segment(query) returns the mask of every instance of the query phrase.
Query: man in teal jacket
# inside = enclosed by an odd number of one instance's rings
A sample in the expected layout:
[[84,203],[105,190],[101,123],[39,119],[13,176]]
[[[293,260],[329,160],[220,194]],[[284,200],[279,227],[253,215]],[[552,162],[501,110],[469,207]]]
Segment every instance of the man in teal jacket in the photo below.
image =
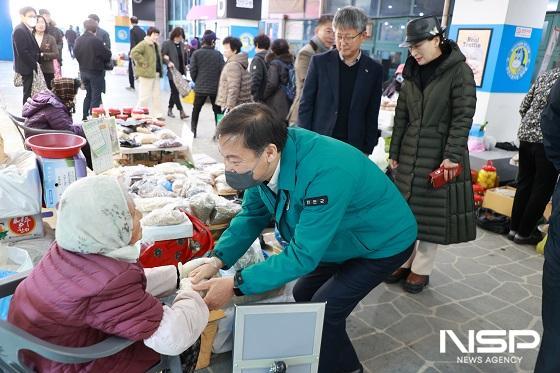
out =
[[[265,105],[252,103],[239,106],[226,115],[217,129],[220,150],[225,160],[227,181],[233,188],[245,190],[242,210],[233,220],[216,245],[211,262],[196,269],[191,275],[195,290],[208,291],[205,300],[210,308],[218,308],[228,302],[233,295],[254,294],[277,288],[290,281],[299,278],[294,288],[295,301],[327,302],[319,367],[319,372],[361,372],[362,368],[345,329],[347,317],[362,298],[409,258],[417,233],[416,221],[407,204],[397,189],[384,174],[360,151],[340,141],[299,128],[287,128]],[[212,277],[219,268],[229,268],[240,258],[271,220],[275,221],[282,238],[289,243],[283,252],[236,273],[235,278],[224,278],[201,281]]]

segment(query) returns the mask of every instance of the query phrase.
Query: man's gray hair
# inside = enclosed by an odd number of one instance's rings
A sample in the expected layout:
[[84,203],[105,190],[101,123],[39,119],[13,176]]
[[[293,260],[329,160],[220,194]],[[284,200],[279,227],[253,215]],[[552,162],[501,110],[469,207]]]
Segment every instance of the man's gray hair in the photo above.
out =
[[361,9],[357,7],[353,6],[347,6],[342,8],[338,9],[334,16],[333,23],[333,28],[338,29],[340,28],[345,29],[355,29],[360,32],[365,31],[367,26],[368,18],[367,14]]

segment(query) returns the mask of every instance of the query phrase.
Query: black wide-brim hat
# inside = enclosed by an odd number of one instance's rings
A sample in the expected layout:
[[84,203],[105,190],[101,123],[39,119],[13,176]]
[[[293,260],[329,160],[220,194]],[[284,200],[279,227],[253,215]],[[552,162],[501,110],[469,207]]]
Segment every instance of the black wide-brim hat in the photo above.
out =
[[407,23],[406,30],[406,37],[404,42],[398,45],[399,47],[406,48],[410,47],[410,46],[422,41],[433,37],[439,35],[443,35],[444,31],[441,26],[438,20],[435,16],[428,16],[411,20]]

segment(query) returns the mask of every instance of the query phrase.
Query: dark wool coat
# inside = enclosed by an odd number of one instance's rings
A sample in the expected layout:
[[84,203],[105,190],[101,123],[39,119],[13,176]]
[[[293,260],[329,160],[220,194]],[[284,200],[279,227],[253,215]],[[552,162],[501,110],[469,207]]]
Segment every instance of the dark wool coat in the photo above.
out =
[[289,81],[289,68],[293,66],[294,58],[290,53],[279,55],[271,53],[267,56],[267,61],[269,64],[266,80],[266,84],[263,97],[264,103],[272,109],[281,120],[286,120],[291,104],[285,91],[283,85],[287,85]]
[[[420,83],[419,66],[412,56],[408,58],[403,73],[405,80],[399,95],[390,150],[390,158],[399,162],[399,166],[395,171],[395,182],[403,195],[407,200],[418,222],[418,240],[441,244],[449,244],[469,241],[476,237],[476,231],[467,140],[476,106],[476,90],[472,71],[465,62],[465,58],[454,41],[447,41],[443,48],[447,56],[438,67],[422,92]],[[440,189],[435,190],[428,181],[428,174],[440,166],[444,158],[463,165],[464,169],[461,175]]]

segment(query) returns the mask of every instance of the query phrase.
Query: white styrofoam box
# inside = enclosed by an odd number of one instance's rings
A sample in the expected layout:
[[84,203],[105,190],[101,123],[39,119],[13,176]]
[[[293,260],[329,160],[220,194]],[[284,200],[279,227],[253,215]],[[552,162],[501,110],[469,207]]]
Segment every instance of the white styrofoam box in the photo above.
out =
[[87,177],[87,169],[86,160],[82,152],[71,158],[57,159],[53,159],[38,157],[39,169],[42,177],[44,202],[46,207],[51,208],[56,207],[64,191],[70,184],[83,177]]
[[147,242],[170,240],[174,239],[189,238],[193,236],[193,226],[190,220],[187,217],[187,220],[181,224],[164,226],[142,226],[142,241]]

